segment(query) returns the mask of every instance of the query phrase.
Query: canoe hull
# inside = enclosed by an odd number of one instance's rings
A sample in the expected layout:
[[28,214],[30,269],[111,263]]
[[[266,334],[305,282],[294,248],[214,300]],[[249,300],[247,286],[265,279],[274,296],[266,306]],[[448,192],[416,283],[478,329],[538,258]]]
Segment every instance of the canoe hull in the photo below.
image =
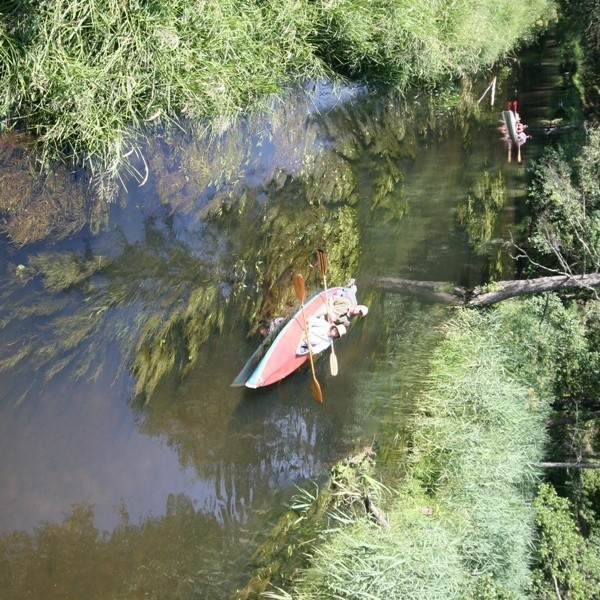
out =
[[[256,351],[236,378],[232,385],[243,385],[254,389],[270,385],[283,379],[301,367],[308,359],[308,354],[299,356],[295,354],[304,333],[304,322],[301,308],[285,324],[275,335],[272,341],[268,339]],[[310,298],[304,305],[305,314],[307,318],[316,314],[325,304],[326,299],[325,292],[323,291]],[[333,296],[341,291],[341,287],[328,288],[328,297]]]
[[503,119],[509,136],[512,142],[516,144],[518,142],[517,121],[515,113],[511,110],[507,110],[502,112]]

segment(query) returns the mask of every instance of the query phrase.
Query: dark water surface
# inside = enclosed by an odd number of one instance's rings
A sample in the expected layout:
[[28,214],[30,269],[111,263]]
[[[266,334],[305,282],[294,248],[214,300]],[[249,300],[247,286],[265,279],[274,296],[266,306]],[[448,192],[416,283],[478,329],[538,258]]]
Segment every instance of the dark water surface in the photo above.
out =
[[[199,360],[183,378],[165,377],[145,405],[131,401],[134,377],[124,366],[123,346],[96,332],[73,351],[81,354],[90,343],[103,346],[95,379],[73,377],[73,366],[46,382],[47,367],[26,366],[0,375],[0,530],[4,535],[0,547],[8,558],[0,577],[12,581],[12,590],[28,590],[33,597],[142,597],[224,597],[224,592],[242,583],[254,537],[298,485],[321,475],[358,442],[374,438],[378,431],[362,430],[361,397],[370,378],[385,377],[383,324],[398,317],[387,313],[375,279],[382,275],[474,285],[491,273],[511,277],[495,237],[504,236],[513,222],[515,203],[522,201],[525,164],[544,143],[537,139],[524,149],[524,164],[508,163],[494,123],[508,89],[498,89],[495,109],[483,108],[480,113],[430,108],[425,96],[407,105],[393,96],[373,96],[351,89],[334,99],[325,88],[311,98],[297,97],[294,109],[281,109],[277,126],[254,123],[224,146],[206,148],[209,153],[223,152],[228,158],[212,157],[227,174],[198,193],[183,192],[168,206],[158,200],[169,188],[166,174],[157,169],[144,187],[131,186],[123,202],[112,205],[108,228],[95,236],[83,232],[48,248],[115,254],[119,240],[152,249],[152,256],[165,255],[167,245],[179,244],[186,257],[218,269],[242,246],[260,251],[264,242],[240,221],[221,229],[204,219],[216,191],[234,190],[238,198],[250,189],[252,201],[266,206],[277,202],[296,180],[317,179],[304,189],[308,195],[319,189],[317,173],[346,168],[353,177],[351,206],[357,216],[360,255],[356,272],[360,300],[370,303],[371,313],[336,345],[340,374],[333,379],[324,360],[316,366],[326,402],[320,406],[312,402],[308,372],[299,372],[273,388],[255,391],[229,386],[259,341],[248,337],[244,322],[227,311],[222,335],[210,336]],[[474,239],[457,215],[485,173],[504,181],[507,205],[493,215],[491,242]],[[36,316],[0,330],[0,343],[16,345],[34,333],[41,340],[56,334],[44,328],[44,318]],[[144,299],[146,279],[135,280],[136,261],[124,253],[122,262],[141,297],[114,309],[122,323],[134,323]],[[49,247],[42,242],[18,251],[4,241],[0,257],[4,286],[12,286],[9,274],[31,254]],[[46,294],[35,281],[16,293],[25,307]],[[86,305],[86,294],[69,291],[54,296],[68,295],[73,314]],[[294,205],[282,203],[282,214],[294,222]],[[178,152],[186,156],[186,142],[182,139]],[[268,136],[256,133],[270,126]],[[1,311],[10,315],[12,304]]]

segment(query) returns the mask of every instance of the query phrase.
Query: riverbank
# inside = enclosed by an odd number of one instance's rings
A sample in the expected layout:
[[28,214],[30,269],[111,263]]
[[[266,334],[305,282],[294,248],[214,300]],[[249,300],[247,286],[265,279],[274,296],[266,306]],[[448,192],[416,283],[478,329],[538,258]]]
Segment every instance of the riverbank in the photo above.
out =
[[[424,386],[412,400],[415,409],[403,431],[408,437],[405,452],[390,452],[399,443],[392,424],[402,422],[406,411],[402,392],[388,396],[386,420],[377,441],[379,484],[367,476],[358,494],[340,494],[331,504],[328,518],[315,546],[297,545],[309,560],[303,571],[297,571],[286,581],[278,581],[268,598],[388,598],[462,598],[523,597],[531,587],[532,540],[535,536],[533,500],[542,472],[536,465],[542,460],[547,442],[545,423],[550,412],[553,367],[561,351],[555,328],[556,319],[565,318],[564,310],[555,298],[537,298],[524,301],[508,302],[486,313],[424,307],[423,313],[446,311],[446,320],[440,319],[431,339],[443,337],[429,358],[424,362],[404,353],[407,342],[421,329],[416,321],[402,334],[390,337],[389,353],[399,361],[395,386],[386,379],[391,389],[402,390],[403,362],[428,375]],[[371,511],[365,510],[365,496],[370,496],[389,527],[374,519]],[[397,299],[387,299],[391,310],[398,310]]]
[[4,127],[28,131],[37,146],[42,164],[50,165],[55,159],[86,167],[98,187],[118,177],[144,178],[134,167],[141,159],[137,140],[146,133],[182,126],[192,131],[212,124],[221,132],[227,123],[249,111],[265,109],[292,84],[326,77],[339,82],[347,80],[403,88],[413,85],[427,86],[490,66],[554,17],[550,0],[539,0],[523,5],[503,1],[455,2],[449,5],[430,0],[406,8],[405,2],[306,1],[260,2],[214,0],[198,4],[192,0],[177,0],[161,6],[136,0],[125,2],[52,0],[32,6],[26,4],[0,16],[0,52],[4,67],[0,74],[0,115]]

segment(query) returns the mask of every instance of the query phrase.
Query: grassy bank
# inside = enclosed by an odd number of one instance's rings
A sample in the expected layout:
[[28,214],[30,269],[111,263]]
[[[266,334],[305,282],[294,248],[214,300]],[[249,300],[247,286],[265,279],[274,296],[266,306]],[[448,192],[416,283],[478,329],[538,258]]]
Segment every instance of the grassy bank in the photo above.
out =
[[[406,409],[402,394],[393,395],[389,405],[400,407],[395,423],[410,433],[408,454],[386,452],[381,461],[383,481],[392,482],[396,491],[378,495],[378,501],[391,525],[383,529],[367,516],[361,503],[340,508],[347,520],[325,536],[311,556],[310,566],[291,582],[287,592],[273,591],[273,598],[508,598],[525,597],[531,585],[532,543],[535,537],[533,500],[541,472],[534,465],[543,458],[546,444],[545,425],[550,409],[550,383],[564,340],[556,328],[557,321],[568,319],[560,303],[551,298],[509,303],[485,314],[458,310],[437,332],[443,336],[429,360],[417,367],[428,373],[425,384],[412,400],[415,410],[406,429],[403,425]],[[388,375],[402,390],[404,369],[400,363],[395,374]],[[397,354],[392,346],[391,352],[399,361],[414,364],[414,356]],[[414,331],[391,340],[404,346]],[[393,427],[379,443],[389,448]]]
[[330,1],[286,0],[259,2],[248,0],[177,0],[167,3],[132,0],[117,2],[110,0],[44,0],[40,2],[4,3],[0,17],[0,115],[3,128],[24,127],[38,142],[43,163],[64,157],[92,169],[96,176],[121,174],[141,133],[184,119],[188,124],[223,123],[251,109],[264,106],[291,83],[327,76],[339,80],[347,78],[402,87],[433,82],[486,67],[528,38],[535,27],[542,27],[551,14],[551,0],[534,0],[525,5],[502,0],[462,0],[451,3],[426,0],[417,4],[403,0],[336,0]]

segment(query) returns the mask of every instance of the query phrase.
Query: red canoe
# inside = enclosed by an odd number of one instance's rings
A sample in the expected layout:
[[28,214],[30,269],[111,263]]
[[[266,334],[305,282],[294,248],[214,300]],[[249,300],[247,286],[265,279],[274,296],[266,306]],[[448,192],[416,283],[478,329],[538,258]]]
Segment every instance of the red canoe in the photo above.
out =
[[[231,386],[245,386],[251,388],[259,388],[278,382],[296,370],[308,360],[308,354],[299,356],[295,354],[304,333],[304,322],[301,310],[298,310],[282,328],[269,336],[251,357],[234,381]],[[325,304],[325,292],[323,291],[308,300],[304,305],[306,318],[315,315]],[[328,288],[328,296],[330,297],[341,291],[341,287]]]

